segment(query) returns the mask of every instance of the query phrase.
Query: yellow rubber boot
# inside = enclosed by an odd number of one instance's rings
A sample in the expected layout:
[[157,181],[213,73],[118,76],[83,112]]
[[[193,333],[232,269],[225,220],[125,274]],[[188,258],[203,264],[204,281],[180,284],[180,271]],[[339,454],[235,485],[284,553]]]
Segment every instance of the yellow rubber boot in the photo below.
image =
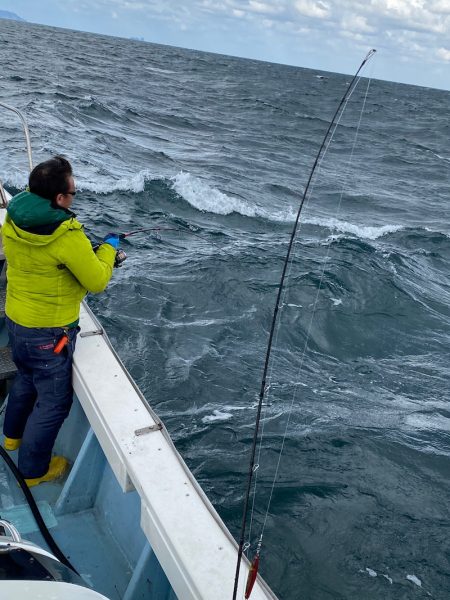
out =
[[32,478],[24,479],[29,488],[44,482],[47,482],[55,480],[63,476],[66,472],[68,470],[69,464],[66,458],[59,456],[55,456],[51,458],[51,459],[48,471],[43,476],[36,478]]
[[9,438],[5,436],[4,441],[4,448],[9,451],[13,451],[19,448],[19,447],[21,443],[21,439],[19,439]]

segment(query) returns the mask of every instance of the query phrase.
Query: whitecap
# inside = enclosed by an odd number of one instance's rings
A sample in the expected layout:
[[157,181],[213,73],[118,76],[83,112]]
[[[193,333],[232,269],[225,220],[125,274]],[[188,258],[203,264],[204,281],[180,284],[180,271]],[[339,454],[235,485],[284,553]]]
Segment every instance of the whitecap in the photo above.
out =
[[419,579],[414,575],[409,575],[409,573],[406,577],[406,579],[410,581],[419,587],[422,587],[422,583],[420,579]]
[[335,229],[343,233],[349,233],[354,235],[359,238],[374,240],[385,235],[404,229],[404,226],[396,224],[392,224],[380,226],[375,226],[361,225],[339,220],[335,218],[320,218],[311,217],[303,219],[303,222],[311,225],[316,225],[332,229]]
[[6,187],[10,186],[20,190],[21,189],[25,189],[28,183],[28,177],[27,173],[18,171],[8,172],[0,171],[0,179]]
[[202,418],[202,423],[209,423],[217,421],[226,421],[232,418],[233,415],[230,413],[222,412],[219,410],[214,410],[212,415],[208,415]]
[[146,66],[148,67],[144,67],[145,69],[146,70],[152,72],[166,74],[172,74],[176,73],[176,71],[154,67]]
[[145,187],[145,182],[153,179],[154,177],[148,169],[144,169],[134,174],[115,180],[111,180],[111,178],[103,178],[99,177],[94,180],[90,179],[84,179],[83,177],[77,178],[77,186],[82,191],[89,191],[98,194],[105,194],[117,191],[130,191],[135,193],[139,193],[143,191]]
[[438,158],[446,162],[450,162],[450,157],[443,156],[439,154],[432,151],[432,155],[433,154]]
[[[288,207],[283,210],[275,210],[269,211],[257,205],[253,205],[238,198],[230,196],[211,186],[204,181],[187,172],[183,171],[171,178],[173,189],[196,209],[217,214],[228,215],[234,212],[249,217],[261,217],[271,221],[290,223],[296,220],[297,210],[293,207]],[[378,226],[374,226],[355,224],[333,218],[305,217],[301,222],[305,224],[315,225],[339,231],[346,234],[352,234],[359,238],[373,240],[388,234],[404,229],[403,225],[393,224]]]
[[256,209],[244,202],[236,198],[231,197],[216,189],[210,186],[205,182],[187,172],[183,171],[171,178],[174,190],[190,204],[199,210],[223,215],[227,215],[233,212],[238,212],[243,215],[252,217],[256,215]]
[[295,211],[290,207],[285,210],[270,212],[260,207],[251,204],[233,196],[230,196],[211,186],[207,183],[199,178],[194,176],[188,172],[182,171],[171,178],[173,189],[186,201],[195,208],[201,211],[224,215],[236,213],[249,217],[261,217],[269,220],[283,222],[294,222],[296,215]]

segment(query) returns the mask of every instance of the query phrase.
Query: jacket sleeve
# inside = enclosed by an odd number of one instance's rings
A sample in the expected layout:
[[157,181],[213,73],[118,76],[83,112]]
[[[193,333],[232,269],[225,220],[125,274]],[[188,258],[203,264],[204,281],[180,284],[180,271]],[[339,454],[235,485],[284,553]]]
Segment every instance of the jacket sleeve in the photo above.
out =
[[93,293],[98,293],[104,290],[112,276],[113,268],[116,252],[114,248],[108,244],[102,244],[95,253],[90,242],[82,230],[70,230],[64,237],[66,238],[61,258],[62,262],[73,275],[86,290]]

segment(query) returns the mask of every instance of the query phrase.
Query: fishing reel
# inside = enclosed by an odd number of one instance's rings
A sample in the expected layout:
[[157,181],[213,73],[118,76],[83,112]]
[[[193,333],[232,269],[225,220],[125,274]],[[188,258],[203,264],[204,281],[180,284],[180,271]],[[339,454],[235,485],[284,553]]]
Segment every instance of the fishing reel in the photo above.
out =
[[127,255],[123,249],[118,249],[115,256],[114,267],[117,268],[121,267],[123,263],[127,258]]

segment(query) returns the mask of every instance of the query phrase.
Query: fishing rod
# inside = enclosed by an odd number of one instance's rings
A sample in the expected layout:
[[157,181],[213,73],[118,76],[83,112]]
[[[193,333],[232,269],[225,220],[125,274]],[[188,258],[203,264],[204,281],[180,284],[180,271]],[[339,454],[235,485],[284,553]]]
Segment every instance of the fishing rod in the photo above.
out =
[[[200,239],[204,240],[203,236],[193,231],[189,228],[185,229],[178,227],[150,227],[148,228],[140,228],[129,232],[116,234],[120,240],[128,238],[128,237],[142,233],[152,232],[169,231],[185,232],[200,238]],[[222,251],[224,250],[216,243],[209,240],[208,244],[209,243],[215,246]],[[97,248],[100,244],[94,246]]]
[[[185,232],[204,240],[203,236],[193,231],[189,227],[186,229],[178,227],[160,227],[140,228],[126,233],[122,233],[118,234],[120,239],[124,239],[130,236],[142,233],[154,231],[158,232],[161,231],[172,231]],[[208,243],[218,248],[223,253],[223,249],[217,244],[209,239]]]
[[[251,452],[243,510],[233,593],[233,600],[236,600],[245,536],[248,510],[255,463],[256,448],[260,426],[262,408],[266,390],[266,381],[270,360],[276,324],[289,261],[296,235],[301,214],[313,177],[323,153],[329,135],[344,104],[349,98],[355,87],[355,83],[361,70],[375,53],[376,49],[371,49],[364,58],[349,84],[338,105],[324,136],[311,170],[300,203],[291,235],[283,267],[277,294],[268,341],[260,389]],[[262,544],[262,534],[259,540],[254,558],[250,566],[245,591],[245,600],[249,598],[258,573],[260,553]]]
[[[124,232],[111,235],[116,235],[121,240],[125,239],[132,236],[143,233],[166,231],[171,231],[186,232],[199,238],[204,240],[203,236],[193,231],[189,228],[187,229],[172,227],[146,227],[140,228],[128,232]],[[120,267],[127,257],[127,255],[123,249],[117,250],[114,265],[116,267]],[[209,243],[218,248],[220,252],[224,252],[222,248],[216,243],[209,240]],[[94,253],[100,248],[101,243],[94,243],[93,247]]]
[[157,227],[150,227],[148,228],[141,228],[125,233],[119,233],[118,235],[119,239],[124,239],[137,234],[142,233],[153,231],[184,231],[180,228]]

